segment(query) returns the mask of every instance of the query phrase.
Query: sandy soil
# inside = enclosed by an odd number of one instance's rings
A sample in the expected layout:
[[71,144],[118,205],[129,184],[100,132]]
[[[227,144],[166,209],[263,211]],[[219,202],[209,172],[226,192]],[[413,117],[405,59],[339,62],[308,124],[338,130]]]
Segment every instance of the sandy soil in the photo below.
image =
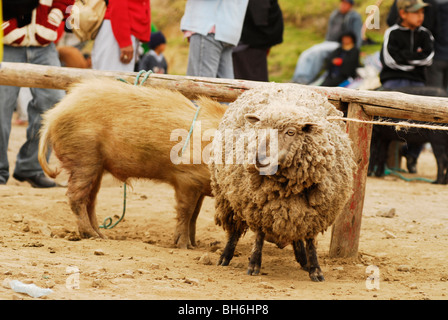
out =
[[[173,191],[169,186],[148,181],[137,181],[127,193],[127,207],[125,219],[113,229],[105,230],[109,240],[85,240],[77,241],[75,219],[68,206],[64,187],[47,190],[31,188],[27,183],[21,183],[11,178],[5,186],[0,186],[0,209],[2,220],[0,227],[0,299],[34,299],[24,294],[17,293],[8,287],[9,280],[18,280],[54,290],[44,299],[97,299],[276,299],[448,299],[448,212],[447,205],[448,187],[420,181],[408,182],[392,176],[380,179],[368,177],[358,259],[347,260],[330,259],[328,255],[331,231],[319,236],[318,253],[326,281],[322,283],[313,283],[295,261],[291,245],[281,250],[267,242],[263,254],[262,275],[250,276],[245,274],[253,236],[250,232],[240,241],[236,256],[228,267],[215,266],[225,243],[225,234],[213,221],[214,209],[213,198],[206,199],[198,219],[198,247],[192,250],[180,250],[171,246],[175,220]],[[109,216],[121,216],[123,204],[123,186],[105,175],[99,195],[97,213],[100,221]],[[9,157],[12,167],[25,135],[25,127],[14,125],[10,140]],[[419,161],[418,176],[435,179],[435,161],[431,151],[425,151]],[[367,271],[374,264],[379,275],[379,289],[369,289]],[[395,209],[395,215],[391,218],[378,216],[378,212]],[[59,182],[64,182],[65,177],[61,176]]]

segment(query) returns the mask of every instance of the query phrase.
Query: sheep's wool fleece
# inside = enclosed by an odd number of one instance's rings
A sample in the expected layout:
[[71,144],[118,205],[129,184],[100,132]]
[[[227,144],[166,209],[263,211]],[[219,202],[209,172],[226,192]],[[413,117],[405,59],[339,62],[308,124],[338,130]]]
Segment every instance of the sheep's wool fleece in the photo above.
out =
[[[314,237],[328,228],[343,209],[352,193],[355,165],[350,139],[347,134],[344,121],[327,121],[327,117],[343,116],[325,97],[313,91],[291,84],[278,86],[270,84],[246,91],[234,102],[230,104],[217,130],[222,136],[227,129],[246,131],[254,128],[272,128],[281,130],[291,126],[302,128],[304,123],[315,123],[317,128],[311,132],[302,131],[296,135],[296,140],[289,150],[286,162],[280,166],[274,175],[262,175],[250,164],[227,164],[224,159],[212,158],[210,163],[212,188],[215,198],[215,222],[229,232],[237,230],[246,231],[248,227],[254,231],[261,230],[275,242],[281,243]],[[244,118],[245,114],[256,114],[261,120],[253,125]],[[214,148],[219,147],[225,149],[225,140],[214,139]]]

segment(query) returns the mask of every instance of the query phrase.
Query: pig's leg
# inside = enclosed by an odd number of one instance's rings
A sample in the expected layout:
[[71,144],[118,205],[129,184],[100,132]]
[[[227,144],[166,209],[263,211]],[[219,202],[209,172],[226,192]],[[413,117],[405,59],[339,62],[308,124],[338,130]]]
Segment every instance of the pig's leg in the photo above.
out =
[[187,249],[190,245],[190,238],[189,234],[190,226],[190,222],[200,197],[201,197],[201,193],[189,187],[180,187],[176,188],[177,214],[177,223],[174,236],[175,236],[174,240],[177,247],[183,249]]
[[93,227],[91,223],[88,211],[88,207],[90,200],[90,196],[92,189],[93,183],[95,180],[95,170],[93,170],[89,173],[84,169],[87,167],[79,166],[75,170],[71,171],[68,183],[67,195],[68,197],[70,206],[77,219],[78,230],[81,238],[102,237]]
[[103,235],[99,228],[99,226],[95,210],[97,195],[100,188],[102,179],[103,171],[99,171],[95,179],[92,184],[92,188],[90,192],[89,199],[89,201],[87,205],[87,211],[90,222],[91,225],[101,238],[107,238],[107,237]]
[[195,236],[196,234],[196,221],[202,206],[202,205],[205,195],[202,194],[197,201],[195,209],[190,220],[189,228],[189,232],[190,240],[192,246],[196,246]]

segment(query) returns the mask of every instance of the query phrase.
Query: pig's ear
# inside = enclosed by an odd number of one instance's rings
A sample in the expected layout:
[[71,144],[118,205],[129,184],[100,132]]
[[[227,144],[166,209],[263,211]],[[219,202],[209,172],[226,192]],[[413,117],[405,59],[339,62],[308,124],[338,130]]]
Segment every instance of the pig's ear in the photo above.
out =
[[248,121],[250,124],[255,125],[258,121],[259,123],[260,119],[257,115],[253,114],[246,114],[244,117],[246,121]]

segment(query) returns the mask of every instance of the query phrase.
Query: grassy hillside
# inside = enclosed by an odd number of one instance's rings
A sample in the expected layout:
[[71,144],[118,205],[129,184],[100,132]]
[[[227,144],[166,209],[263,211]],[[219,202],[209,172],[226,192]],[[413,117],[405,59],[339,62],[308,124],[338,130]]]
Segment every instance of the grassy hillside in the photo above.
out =
[[[282,82],[290,81],[298,58],[300,53],[314,44],[323,41],[327,25],[327,20],[330,14],[338,5],[340,0],[311,1],[307,0],[278,0],[283,12],[285,23],[284,42],[272,48],[269,57],[269,72],[271,81]],[[165,54],[169,67],[169,73],[182,75],[186,74],[186,69],[188,54],[188,43],[184,39],[179,27],[180,20],[184,12],[185,1],[167,0],[152,0],[152,21],[166,35],[168,43]],[[383,33],[387,27],[385,22],[392,0],[384,0],[380,7],[380,30],[369,30],[366,35],[372,39],[381,42]],[[368,6],[376,4],[377,0],[356,0],[355,8],[364,19],[368,16],[365,12]],[[363,54],[369,54],[380,49],[381,43],[376,45],[362,47]]]

